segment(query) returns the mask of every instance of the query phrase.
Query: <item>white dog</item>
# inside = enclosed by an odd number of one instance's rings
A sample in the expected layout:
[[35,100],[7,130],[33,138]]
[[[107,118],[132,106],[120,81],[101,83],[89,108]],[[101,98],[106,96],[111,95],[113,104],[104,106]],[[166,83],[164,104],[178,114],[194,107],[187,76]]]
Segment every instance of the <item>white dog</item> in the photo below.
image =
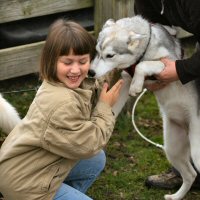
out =
[[[176,39],[162,26],[158,24],[151,24],[140,16],[136,16],[131,18],[124,18],[117,21],[109,20],[107,21],[99,35],[96,48],[97,50],[97,55],[91,66],[91,70],[97,78],[116,68],[121,69],[127,69],[130,65],[134,74],[133,78],[125,71],[123,71],[122,76],[124,78],[125,82],[123,90],[119,100],[113,108],[116,114],[118,114],[124,105],[129,95],[135,95],[142,91],[145,77],[160,73],[164,69],[164,64],[158,60],[163,57],[167,57],[174,60],[180,59],[181,55],[180,45]],[[174,194],[170,195],[165,195],[165,200],[179,200],[183,198],[190,189],[196,177],[196,172],[191,164],[190,159],[192,159],[196,167],[200,172],[200,116],[198,103],[199,99],[197,89],[195,85],[195,81],[187,84],[183,85],[178,81],[171,83],[162,89],[154,92],[163,118],[164,146],[167,158],[171,163],[181,174],[183,181],[181,188]]]
[[1,94],[0,95],[0,129],[2,129],[5,133],[9,134],[11,131],[21,120],[19,116],[19,115],[14,107],[3,98]]

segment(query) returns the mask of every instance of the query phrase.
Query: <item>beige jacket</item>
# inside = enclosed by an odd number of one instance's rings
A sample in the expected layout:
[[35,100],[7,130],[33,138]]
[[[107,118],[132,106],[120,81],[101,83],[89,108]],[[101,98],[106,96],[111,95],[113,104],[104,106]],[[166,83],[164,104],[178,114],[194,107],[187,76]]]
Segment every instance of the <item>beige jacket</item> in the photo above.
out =
[[39,89],[31,105],[27,114],[20,124],[16,126],[6,139],[0,150],[0,191],[4,196],[6,200],[52,200],[59,187],[77,161],[81,159],[88,158],[98,153],[107,143],[113,130],[115,119],[112,113],[110,106],[104,103],[99,101],[94,108],[92,108],[93,94],[95,92],[94,81],[90,79],[85,82],[83,88],[72,90],[57,84],[51,84],[45,81],[43,83]]

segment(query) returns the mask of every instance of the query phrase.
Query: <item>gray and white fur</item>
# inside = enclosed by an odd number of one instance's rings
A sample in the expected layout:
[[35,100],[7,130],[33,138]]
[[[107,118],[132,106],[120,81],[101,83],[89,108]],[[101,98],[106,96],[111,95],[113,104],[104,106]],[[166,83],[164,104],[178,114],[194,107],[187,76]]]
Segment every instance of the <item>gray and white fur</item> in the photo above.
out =
[[[121,69],[125,69],[130,66],[137,63],[133,78],[123,70],[122,75],[125,82],[118,102],[114,105],[113,109],[116,115],[119,113],[130,95],[134,96],[142,91],[145,79],[145,77],[154,75],[160,73],[165,67],[159,58],[167,57],[173,60],[180,59],[181,57],[181,50],[179,42],[170,34],[170,29],[166,29],[162,26],[158,24],[151,24],[140,16],[135,16],[131,18],[124,18],[117,21],[109,20],[106,22],[99,35],[96,48],[97,50],[97,55],[92,63],[91,68],[96,74],[96,77],[100,77],[104,75],[108,72],[116,68]],[[169,161],[180,173],[183,179],[183,183],[179,190],[173,194],[168,194],[163,197],[167,200],[181,200],[189,190],[194,181],[197,174],[190,161],[192,159],[197,170],[200,171],[200,118],[198,110],[198,94],[194,80],[184,85],[182,85],[180,81],[176,81],[169,84],[162,89],[154,92],[162,115],[163,122],[164,148]]]
[[0,129],[7,134],[9,134],[12,130],[21,120],[18,113],[14,107],[7,101],[5,100],[1,94],[0,95]]

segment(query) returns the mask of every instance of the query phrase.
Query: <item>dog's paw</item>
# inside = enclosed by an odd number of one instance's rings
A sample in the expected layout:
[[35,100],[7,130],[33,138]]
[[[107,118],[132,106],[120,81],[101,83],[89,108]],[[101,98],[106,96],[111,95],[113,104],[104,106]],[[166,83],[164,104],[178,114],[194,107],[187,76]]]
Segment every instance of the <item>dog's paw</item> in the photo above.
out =
[[129,95],[133,97],[137,96],[137,93],[133,92],[130,92],[129,90]]
[[164,198],[166,200],[182,200],[179,198],[175,195],[165,195]]
[[171,197],[171,195],[165,195],[164,198],[166,200],[173,200]]
[[142,92],[143,88],[144,81],[144,77],[142,73],[135,73],[135,74],[132,80],[129,90],[129,94],[132,96],[136,96],[137,94]]
[[140,93],[141,93],[143,88],[142,87],[138,87],[134,85],[131,85],[130,89],[129,90],[129,95],[131,96],[135,96]]

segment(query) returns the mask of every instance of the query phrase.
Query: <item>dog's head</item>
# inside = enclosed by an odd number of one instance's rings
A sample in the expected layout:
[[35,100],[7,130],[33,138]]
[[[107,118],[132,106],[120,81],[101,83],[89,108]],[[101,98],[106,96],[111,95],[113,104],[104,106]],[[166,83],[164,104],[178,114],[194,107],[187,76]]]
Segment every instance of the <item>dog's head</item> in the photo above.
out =
[[137,62],[143,52],[147,42],[149,39],[149,23],[140,16],[136,16],[131,18],[124,18],[117,21],[112,20],[108,20],[103,27],[101,31],[97,40],[97,47],[96,45],[97,54],[95,58],[91,64],[91,70],[97,78],[104,75],[108,72],[116,68],[120,69],[124,69]]

